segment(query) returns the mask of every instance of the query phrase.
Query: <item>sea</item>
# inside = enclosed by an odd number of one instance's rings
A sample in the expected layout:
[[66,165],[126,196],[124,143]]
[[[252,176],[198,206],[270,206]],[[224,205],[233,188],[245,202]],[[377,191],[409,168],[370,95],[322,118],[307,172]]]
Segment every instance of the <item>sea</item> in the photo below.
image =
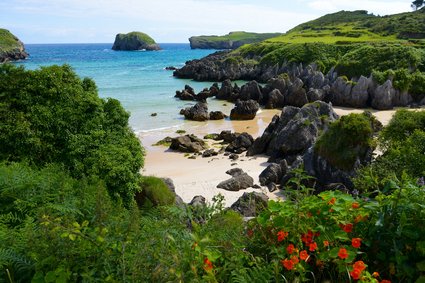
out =
[[[26,44],[26,50],[30,54],[29,59],[15,63],[24,66],[28,69],[36,69],[42,66],[69,64],[81,78],[88,77],[94,80],[98,88],[99,96],[103,98],[113,98],[118,99],[126,110],[131,114],[129,124],[136,133],[140,133],[177,128],[185,122],[179,113],[180,109],[193,105],[193,102],[183,101],[174,98],[176,90],[182,90],[187,83],[198,92],[206,87],[210,87],[213,82],[198,82],[173,77],[173,72],[165,69],[167,66],[182,67],[189,60],[201,58],[217,50],[211,50],[191,49],[189,44],[161,43],[162,51],[113,51],[111,42],[106,44]],[[222,110],[222,101],[212,100],[208,102],[210,110]],[[157,116],[151,116],[154,112]]]

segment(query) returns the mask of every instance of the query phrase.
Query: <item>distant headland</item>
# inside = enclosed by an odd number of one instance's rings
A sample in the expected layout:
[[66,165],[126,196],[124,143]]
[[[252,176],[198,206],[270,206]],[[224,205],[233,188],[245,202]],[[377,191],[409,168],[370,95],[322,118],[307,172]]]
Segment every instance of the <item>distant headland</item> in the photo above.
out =
[[156,51],[161,49],[159,45],[148,35],[142,32],[131,32],[126,34],[117,34],[112,49],[118,51],[134,51],[139,50]]
[[0,29],[0,63],[4,63],[10,61],[26,59],[28,56],[27,52],[25,51],[24,44],[14,35],[9,31],[5,29]]
[[240,31],[235,31],[223,36],[212,35],[208,36],[193,36],[189,38],[190,45],[192,49],[235,49],[245,44],[248,44],[260,42],[264,40],[282,35],[281,33],[256,33]]

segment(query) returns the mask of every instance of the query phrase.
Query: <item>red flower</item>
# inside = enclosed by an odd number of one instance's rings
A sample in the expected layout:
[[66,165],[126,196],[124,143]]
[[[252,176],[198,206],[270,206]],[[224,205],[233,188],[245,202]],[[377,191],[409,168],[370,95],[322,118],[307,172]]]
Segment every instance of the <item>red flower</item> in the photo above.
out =
[[329,245],[329,243],[326,239],[324,242],[323,240],[323,245],[326,247],[330,246]]
[[360,278],[361,272],[361,271],[357,269],[353,269],[350,273],[351,277],[355,280],[358,280]]
[[361,238],[353,238],[352,241],[352,246],[355,248],[359,248],[361,245]]
[[299,261],[298,257],[294,255],[294,256],[291,257],[291,260],[294,265],[298,264],[299,262]]
[[289,244],[287,248],[288,249],[286,249],[288,254],[292,254],[295,250],[295,248],[293,244]]
[[310,230],[306,233],[308,234],[302,234],[301,238],[302,242],[306,244],[307,245],[309,245],[312,241],[314,235],[312,231]]
[[328,205],[334,205],[336,201],[336,199],[334,196],[328,203]]
[[391,281],[389,280],[384,280],[380,281],[380,283],[391,283]]
[[254,232],[252,229],[248,229],[247,231],[247,235],[250,239],[251,237],[252,239]]
[[213,269],[213,265],[211,261],[207,258],[205,258],[204,261],[204,270],[209,271],[211,271]]
[[291,260],[285,259],[283,260],[281,260],[281,264],[288,270],[292,270],[294,268],[294,264]]
[[305,261],[307,260],[309,256],[306,250],[302,250],[299,255],[300,259]]
[[363,261],[356,261],[353,266],[353,268],[361,271],[361,272],[366,269],[366,266]]
[[348,233],[352,232],[353,226],[353,224],[349,223],[345,225],[342,225],[342,229],[346,232]]
[[283,230],[282,230],[278,232],[277,234],[278,240],[277,238],[278,242],[284,241],[283,240],[288,236],[288,232],[286,232]]
[[352,208],[355,209],[359,208],[360,207],[359,203],[355,202],[352,203]]
[[344,248],[340,248],[339,252],[338,253],[338,257],[342,258],[340,259],[344,259],[348,258],[348,254],[346,249]]
[[318,248],[316,247],[318,247],[316,242],[313,242],[309,244],[309,250],[313,252],[314,251]]

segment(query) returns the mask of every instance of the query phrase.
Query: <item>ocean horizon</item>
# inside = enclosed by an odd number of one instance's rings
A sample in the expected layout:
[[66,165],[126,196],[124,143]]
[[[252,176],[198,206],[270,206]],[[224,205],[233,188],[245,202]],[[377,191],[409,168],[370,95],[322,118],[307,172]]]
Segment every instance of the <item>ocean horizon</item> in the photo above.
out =
[[[212,82],[197,82],[173,77],[173,72],[165,69],[167,66],[182,67],[189,60],[201,58],[216,51],[212,50],[191,49],[189,43],[160,43],[162,50],[158,51],[115,51],[111,49],[113,43],[50,43],[48,44],[26,44],[26,50],[30,55],[27,60],[16,62],[15,64],[22,65],[28,69],[35,69],[43,66],[69,64],[81,78],[88,77],[94,80],[98,88],[99,96],[103,98],[113,98],[118,99],[126,110],[131,113],[129,124],[135,132],[148,132],[178,127],[184,123],[184,119],[179,113],[180,109],[194,104],[194,102],[182,101],[174,98],[175,91],[183,89],[187,83],[198,92],[204,88],[211,86]],[[210,110],[222,110],[222,102],[212,99],[209,103]],[[152,113],[158,113],[155,117],[151,116]]]

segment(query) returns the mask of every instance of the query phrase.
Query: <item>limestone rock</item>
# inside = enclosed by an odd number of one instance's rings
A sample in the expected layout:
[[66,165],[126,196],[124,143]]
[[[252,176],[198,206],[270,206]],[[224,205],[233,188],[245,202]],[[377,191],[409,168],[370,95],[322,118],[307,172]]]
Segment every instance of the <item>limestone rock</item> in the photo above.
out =
[[193,135],[183,135],[185,136],[180,136],[172,139],[171,146],[170,144],[170,149],[188,153],[196,153],[200,152],[206,148],[205,143],[204,141],[200,139]]
[[231,209],[239,213],[245,217],[254,217],[259,215],[263,211],[267,208],[268,202],[268,198],[265,194],[256,192],[248,193],[245,192],[235,203],[231,205]]
[[259,109],[259,103],[253,100],[244,101],[240,101],[240,100],[236,102],[235,106],[236,107],[231,110],[230,119],[233,120],[251,120],[255,118],[256,114]]
[[125,34],[117,34],[112,49],[118,51],[134,51],[139,50],[154,51],[162,49],[155,42],[151,37],[144,33],[140,32],[132,32]]
[[234,171],[231,171],[225,172],[233,176],[229,179],[222,182],[217,185],[217,188],[226,189],[224,190],[233,191],[237,191],[246,189],[253,186],[254,185],[254,181],[252,177],[238,168],[232,169]]

